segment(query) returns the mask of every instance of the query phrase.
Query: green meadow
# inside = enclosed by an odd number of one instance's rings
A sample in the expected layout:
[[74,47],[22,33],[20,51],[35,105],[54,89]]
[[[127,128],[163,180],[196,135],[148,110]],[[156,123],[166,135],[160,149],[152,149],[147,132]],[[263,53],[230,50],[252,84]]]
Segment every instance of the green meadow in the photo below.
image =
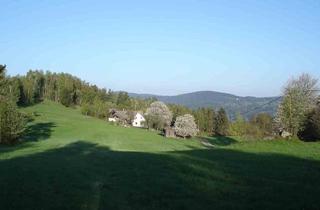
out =
[[[5,210],[14,209],[149,209],[317,209],[320,205],[320,143],[307,143],[299,141],[278,140],[268,141],[245,141],[229,137],[213,137],[186,139],[168,139],[155,132],[142,129],[118,127],[101,120],[81,115],[79,110],[47,101],[30,107],[22,108],[23,112],[29,113],[35,119],[28,123],[23,142],[15,146],[0,146],[0,198],[1,208]],[[209,141],[215,147],[206,147],[200,142]]]

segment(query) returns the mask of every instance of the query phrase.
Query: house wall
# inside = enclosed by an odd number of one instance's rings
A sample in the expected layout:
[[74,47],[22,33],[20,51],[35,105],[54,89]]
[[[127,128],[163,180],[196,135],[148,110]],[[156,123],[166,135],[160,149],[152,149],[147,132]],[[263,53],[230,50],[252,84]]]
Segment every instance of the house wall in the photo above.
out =
[[118,120],[115,118],[108,118],[108,121],[111,122],[116,122]]
[[145,122],[145,118],[139,113],[137,113],[134,118],[133,123],[132,121],[132,126],[137,127],[143,127],[143,123]]

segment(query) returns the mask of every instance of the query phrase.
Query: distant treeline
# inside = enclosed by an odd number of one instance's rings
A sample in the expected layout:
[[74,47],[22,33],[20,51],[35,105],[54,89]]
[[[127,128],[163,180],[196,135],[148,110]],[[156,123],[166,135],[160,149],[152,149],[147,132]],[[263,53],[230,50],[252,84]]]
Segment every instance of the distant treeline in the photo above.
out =
[[[100,118],[102,119],[108,117],[110,109],[145,111],[149,107],[152,102],[156,101],[156,98],[140,99],[129,97],[126,92],[116,92],[98,87],[69,74],[65,73],[53,73],[49,71],[35,70],[29,70],[25,76],[19,76],[7,77],[10,94],[12,95],[19,106],[26,106],[35,104],[44,100],[49,100],[58,102],[68,107],[80,106],[82,113],[88,115]],[[228,125],[228,118],[225,111],[222,109],[217,113],[212,108],[204,108],[193,110],[181,105],[168,104],[173,116],[172,124],[174,124],[176,117],[185,114],[192,114],[195,118],[200,132],[203,132],[208,134],[217,133],[225,136],[226,132],[225,129],[218,130],[216,121],[225,121]]]

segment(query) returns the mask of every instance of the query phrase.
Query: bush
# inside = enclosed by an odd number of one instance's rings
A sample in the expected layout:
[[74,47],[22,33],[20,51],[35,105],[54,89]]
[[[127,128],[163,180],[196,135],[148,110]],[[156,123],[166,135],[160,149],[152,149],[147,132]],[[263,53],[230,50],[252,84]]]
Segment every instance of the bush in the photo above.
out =
[[2,99],[0,102],[0,143],[3,144],[11,144],[15,142],[20,136],[23,133],[26,122],[25,118],[24,118],[23,114],[18,111],[16,106],[13,102]]
[[60,100],[61,104],[62,104],[67,107],[71,106],[73,102],[72,98],[72,94],[73,94],[72,90],[70,90],[65,88],[61,90],[60,95]]
[[[260,114],[255,117],[249,122],[244,119],[240,114],[237,114],[236,119],[233,123],[230,124],[229,130],[229,134],[232,136],[240,136],[248,138],[246,139],[255,138],[261,138],[265,136],[269,136],[270,135],[265,128],[271,126],[271,120],[268,120],[268,123],[265,123],[264,118],[265,116],[260,115]],[[263,118],[263,120],[262,121],[259,119]]]
[[228,135],[229,123],[229,121],[226,112],[223,108],[220,108],[218,112],[217,113],[215,121],[215,134],[217,135],[224,136]]
[[246,133],[247,129],[246,126],[247,128],[247,123],[243,117],[239,114],[237,114],[236,119],[233,123],[230,124],[229,131],[229,135],[234,136],[244,136]]
[[184,138],[187,137],[191,137],[196,135],[198,131],[197,126],[196,124],[193,116],[189,114],[185,114],[185,115],[177,117],[174,126],[175,134]]
[[83,103],[81,106],[81,113],[84,115],[96,117],[102,119],[107,118],[109,114],[109,110],[112,105],[110,103],[102,101],[103,100],[94,100],[93,104]]
[[259,128],[260,132],[262,132],[262,135],[268,136],[272,135],[273,131],[273,119],[271,115],[267,113],[260,113],[252,117],[251,121],[250,119],[250,124],[255,126]]
[[81,107],[81,112],[82,114],[87,116],[90,115],[90,105],[86,103],[84,104],[82,104]]
[[299,138],[306,141],[320,141],[320,104],[318,104],[317,107],[308,114],[306,121],[304,125],[304,129],[300,132],[298,134]]

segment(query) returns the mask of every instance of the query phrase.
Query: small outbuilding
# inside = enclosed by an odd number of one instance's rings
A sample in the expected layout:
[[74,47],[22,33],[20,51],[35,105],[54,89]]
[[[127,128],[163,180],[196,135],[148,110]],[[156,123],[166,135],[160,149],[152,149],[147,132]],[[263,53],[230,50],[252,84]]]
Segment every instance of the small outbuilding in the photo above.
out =
[[175,138],[176,137],[174,129],[170,127],[166,127],[164,130],[164,136],[167,138]]

